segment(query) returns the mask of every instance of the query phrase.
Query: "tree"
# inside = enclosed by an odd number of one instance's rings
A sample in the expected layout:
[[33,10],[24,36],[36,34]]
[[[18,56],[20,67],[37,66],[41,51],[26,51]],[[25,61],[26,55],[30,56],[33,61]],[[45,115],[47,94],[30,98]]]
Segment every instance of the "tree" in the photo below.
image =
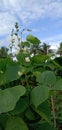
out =
[[50,45],[49,44],[43,43],[42,48],[43,51],[45,55],[48,54],[48,49],[49,51]]
[[62,56],[62,42],[61,42],[59,47],[57,53],[61,55],[59,56]]
[[0,58],[6,58],[8,55],[8,51],[9,49],[3,46],[2,46],[0,50]]

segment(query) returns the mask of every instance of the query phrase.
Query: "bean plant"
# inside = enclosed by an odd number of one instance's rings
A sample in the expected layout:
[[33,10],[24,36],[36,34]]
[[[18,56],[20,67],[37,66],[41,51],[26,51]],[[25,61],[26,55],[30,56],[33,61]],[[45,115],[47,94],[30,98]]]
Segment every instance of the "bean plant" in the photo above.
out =
[[[10,47],[10,54],[8,54],[8,57],[4,58],[0,58],[0,130],[48,130],[60,130],[58,120],[60,119],[59,118],[60,110],[58,106],[58,101],[59,101],[61,106],[62,102],[61,104],[61,99],[62,98],[58,99],[61,92],[62,94],[62,78],[58,73],[58,68],[61,72],[62,70],[62,66],[54,60],[51,60],[51,56],[49,54],[45,55],[40,47],[40,44],[42,44],[38,38],[30,34],[26,36],[26,40],[25,41],[21,41],[21,39],[18,26],[14,26],[16,27],[16,31],[13,30],[11,35],[12,41],[9,47]],[[18,48],[19,48],[18,52],[15,56],[16,57],[16,61],[13,60],[14,57],[13,58],[12,48],[15,47],[16,47],[14,43],[13,35],[15,35],[18,41]],[[62,121],[62,115],[60,117],[61,118],[60,121]],[[61,110],[61,115],[62,113],[62,111]]]

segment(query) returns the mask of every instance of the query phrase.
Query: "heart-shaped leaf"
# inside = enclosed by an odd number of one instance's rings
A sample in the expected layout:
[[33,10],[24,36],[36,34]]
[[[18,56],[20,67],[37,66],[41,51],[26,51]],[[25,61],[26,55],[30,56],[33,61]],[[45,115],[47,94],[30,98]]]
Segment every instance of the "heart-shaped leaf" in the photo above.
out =
[[25,87],[24,87],[20,85],[16,86],[11,88],[9,88],[2,90],[0,88],[0,113],[7,112],[13,110],[16,104],[20,97],[21,96],[23,96],[24,95],[26,91]]
[[49,95],[49,88],[46,86],[42,85],[42,86],[35,87],[32,91],[31,94],[31,100],[34,106],[37,107],[47,99]]
[[38,82],[41,84],[43,84],[49,86],[53,86],[56,82],[56,78],[53,72],[51,71],[46,71],[44,72],[39,75],[38,74],[37,81]]

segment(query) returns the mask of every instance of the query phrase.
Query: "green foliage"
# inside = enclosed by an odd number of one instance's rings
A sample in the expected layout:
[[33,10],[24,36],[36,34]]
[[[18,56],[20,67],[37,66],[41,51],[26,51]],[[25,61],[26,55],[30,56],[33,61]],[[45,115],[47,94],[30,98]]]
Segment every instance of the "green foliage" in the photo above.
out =
[[49,59],[49,56],[45,55],[37,54],[39,55],[36,55],[30,59],[33,61],[31,62],[39,64],[40,62],[40,64],[44,62]]
[[[39,49],[40,45],[40,40],[36,37],[32,35],[28,35],[26,38],[26,42],[25,40],[24,42],[20,40],[18,23],[16,23],[15,26],[16,30],[12,30],[11,38],[12,36],[12,39],[14,34],[17,37],[19,46],[19,52],[16,56],[17,61],[13,61],[12,56],[13,58],[13,56],[12,52],[10,57],[8,54],[8,57],[0,59],[0,129],[3,130],[47,130],[45,129],[52,130],[56,130],[56,128],[55,127],[59,128],[59,120],[62,121],[62,106],[61,108],[62,102],[61,104],[62,95],[59,94],[62,94],[62,79],[60,73],[59,76],[57,71],[59,67],[60,70],[62,70],[62,68],[61,64],[57,63],[57,61],[53,60],[51,60],[51,56],[44,54],[43,54],[41,49]],[[57,123],[56,121],[57,126],[55,126],[54,118],[55,113],[56,113],[56,117]],[[51,94],[53,97],[54,102],[51,101]],[[25,29],[24,28],[21,32],[21,36],[22,34]],[[12,43],[11,47],[13,47],[14,41],[12,41]],[[52,105],[53,102],[53,107]],[[54,104],[55,102],[55,106]],[[59,107],[58,105],[59,103]]]
[[52,125],[47,124],[49,123],[41,123],[43,124],[39,124],[34,128],[37,130],[55,130],[54,126]]

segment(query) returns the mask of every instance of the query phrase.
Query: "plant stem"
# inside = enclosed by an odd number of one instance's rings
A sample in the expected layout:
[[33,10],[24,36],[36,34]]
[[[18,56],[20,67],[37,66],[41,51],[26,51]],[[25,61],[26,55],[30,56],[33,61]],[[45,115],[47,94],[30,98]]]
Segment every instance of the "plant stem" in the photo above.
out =
[[25,78],[27,86],[28,89],[29,87],[29,85],[26,73],[25,74]]
[[51,100],[52,110],[54,122],[54,126],[56,127],[56,119],[54,107],[54,100],[52,94],[51,96]]

